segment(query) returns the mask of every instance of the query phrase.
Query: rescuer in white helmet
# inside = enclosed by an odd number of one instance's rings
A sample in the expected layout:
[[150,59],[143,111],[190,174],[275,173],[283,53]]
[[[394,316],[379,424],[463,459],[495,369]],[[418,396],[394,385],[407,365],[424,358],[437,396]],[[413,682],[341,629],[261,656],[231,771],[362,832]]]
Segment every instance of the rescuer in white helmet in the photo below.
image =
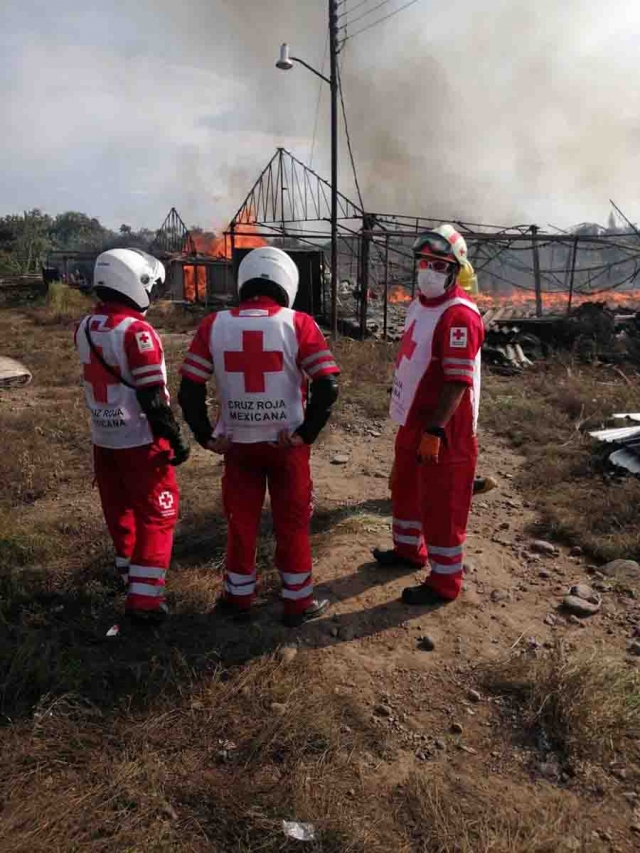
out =
[[94,290],[100,301],[92,312],[79,323],[74,338],[82,365],[86,402],[90,411],[95,471],[105,520],[114,544],[116,569],[127,588],[126,612],[133,617],[156,621],[166,615],[165,594],[165,575],[170,563],[174,528],[177,520],[179,495],[174,468],[188,458],[189,452],[169,405],[163,349],[157,333],[145,319],[153,286],[164,281],[164,266],[151,255],[136,249],[114,249],[103,253],[97,259],[94,270]]
[[[294,260],[280,248],[262,247],[249,252],[238,267],[239,308],[211,314],[201,322],[181,369],[182,379],[178,400],[197,441],[205,448],[225,456],[225,470],[222,486],[224,507],[228,523],[228,538],[224,591],[219,607],[238,617],[247,616],[256,597],[256,544],[265,493],[268,484],[277,546],[275,561],[282,577],[283,623],[292,628],[321,614],[329,604],[314,597],[309,529],[312,495],[309,448],[327,422],[338,393],[336,378],[340,371],[324,337],[313,318],[292,308],[298,291],[299,272]],[[215,376],[219,412],[215,428],[210,424],[206,403],[206,381]],[[306,402],[309,381],[311,401]]]
[[461,235],[450,226],[446,236],[438,230],[428,231],[419,236],[413,245],[419,294],[408,310],[393,383],[390,415],[399,425],[395,448],[394,468],[391,486],[393,510],[393,550],[374,549],[374,558],[383,565],[405,565],[414,569],[429,564],[431,571],[422,585],[405,589],[402,596],[404,603],[416,605],[455,599],[460,592],[463,574],[463,548],[472,495],[477,456],[476,428],[480,389],[480,351],[484,337],[484,329],[478,309],[456,283],[466,256],[466,245]]

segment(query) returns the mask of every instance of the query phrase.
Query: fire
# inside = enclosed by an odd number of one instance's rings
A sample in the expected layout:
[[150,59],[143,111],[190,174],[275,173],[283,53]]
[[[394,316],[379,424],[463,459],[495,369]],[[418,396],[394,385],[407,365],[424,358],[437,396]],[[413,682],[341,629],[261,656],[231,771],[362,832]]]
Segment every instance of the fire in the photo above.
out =
[[[229,235],[222,234],[218,236],[211,232],[191,233],[191,240],[197,256],[223,260],[232,260],[232,242]],[[185,299],[190,302],[201,301],[206,301],[207,291],[207,266],[200,264],[185,264],[183,268],[183,289]],[[256,234],[256,218],[250,211],[246,211],[238,220],[235,227],[242,233],[236,233],[234,244],[236,248],[256,248],[268,245],[267,241]]]
[[[232,243],[230,235],[224,233],[216,237],[213,233],[191,234],[197,254],[223,260],[232,260]],[[234,241],[235,248],[257,248],[268,245],[267,241],[257,235],[255,215],[247,209],[240,217],[236,224],[236,233]],[[228,231],[228,226],[224,231]]]
[[[631,310],[636,310],[640,305],[640,289],[624,291],[614,291],[592,296],[581,294],[574,294],[572,300],[573,307],[589,302],[602,302],[620,307],[627,307]],[[531,309],[535,308],[535,295],[529,291],[515,291],[509,294],[499,295],[483,293],[478,294],[473,297],[481,309],[486,310],[508,304]],[[542,292],[542,303],[543,311],[563,313],[567,310],[569,293],[554,293]]]
[[200,265],[196,266],[186,264],[183,268],[183,289],[185,299],[190,302],[196,302],[196,296],[198,301],[206,302],[207,292],[207,271],[205,266]]
[[411,296],[401,285],[396,285],[391,288],[388,295],[388,302],[394,304],[406,303],[411,301]]

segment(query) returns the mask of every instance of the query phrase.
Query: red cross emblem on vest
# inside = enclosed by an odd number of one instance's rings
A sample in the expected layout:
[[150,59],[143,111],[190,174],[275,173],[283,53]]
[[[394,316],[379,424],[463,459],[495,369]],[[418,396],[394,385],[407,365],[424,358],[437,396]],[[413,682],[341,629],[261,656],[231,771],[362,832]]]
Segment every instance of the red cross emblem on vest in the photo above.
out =
[[[90,352],[90,362],[83,365],[83,380],[91,385],[94,399],[96,403],[108,403],[108,386],[119,385],[120,383],[117,377],[112,375],[105,369],[96,356],[92,349]],[[112,370],[119,376],[121,370],[116,366],[112,366]],[[97,345],[95,348],[104,359],[103,349]]]
[[226,373],[243,373],[245,393],[262,393],[266,390],[265,373],[276,373],[284,370],[284,357],[282,351],[264,351],[264,331],[250,331],[244,330],[242,334],[242,351],[224,351],[224,362]]
[[401,347],[399,351],[396,363],[396,367],[399,367],[403,357],[410,361],[417,347],[417,343],[413,339],[413,333],[417,322],[414,320],[410,327],[406,331],[402,339]]

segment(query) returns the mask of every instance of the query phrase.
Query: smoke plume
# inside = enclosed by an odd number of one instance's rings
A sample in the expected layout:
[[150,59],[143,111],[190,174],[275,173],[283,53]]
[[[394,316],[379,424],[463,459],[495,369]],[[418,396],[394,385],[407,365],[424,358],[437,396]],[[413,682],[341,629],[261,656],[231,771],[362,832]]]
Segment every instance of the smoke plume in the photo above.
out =
[[[5,120],[0,188],[3,212],[31,207],[86,209],[114,224],[155,225],[174,203],[189,223],[220,224],[232,215],[278,144],[288,147],[303,161],[309,160],[319,92],[321,97],[313,168],[329,176],[328,88],[300,65],[284,74],[273,67],[281,41],[289,41],[292,52],[320,69],[325,55],[327,7],[325,0],[149,0],[126,4],[97,4],[79,0],[63,0],[51,9],[31,0],[0,10],[0,50],[7,59],[0,74],[0,106]],[[599,0],[490,0],[424,0],[345,42],[340,59],[351,136],[366,207],[370,210],[508,224],[527,222],[566,224],[605,217],[610,196],[634,219],[640,134],[633,92],[635,65],[634,35],[640,22],[640,5],[612,0],[604,8]],[[379,4],[370,0],[351,13],[358,0],[344,0],[340,7],[344,37],[405,3],[395,0],[351,26],[350,20]],[[355,199],[344,134],[341,139],[341,190]]]

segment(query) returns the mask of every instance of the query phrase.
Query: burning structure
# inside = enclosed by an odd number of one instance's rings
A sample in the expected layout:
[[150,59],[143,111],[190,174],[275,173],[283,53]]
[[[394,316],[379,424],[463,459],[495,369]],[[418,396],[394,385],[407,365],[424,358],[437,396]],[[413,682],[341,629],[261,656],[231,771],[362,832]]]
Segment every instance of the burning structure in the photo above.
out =
[[[158,232],[150,250],[164,262],[167,270],[167,279],[165,285],[165,294],[173,299],[194,303],[207,304],[216,297],[231,297],[234,293],[232,269],[233,248],[226,232],[218,236],[211,232],[189,230],[175,208],[172,208]],[[266,245],[267,241],[251,232],[254,227],[250,214],[247,214],[243,225],[245,231],[234,248],[247,250]]]
[[[487,315],[488,340],[513,364],[527,365],[527,336],[537,339],[548,315],[563,316],[575,307],[598,298],[630,306],[640,302],[640,294],[632,288],[640,268],[640,235],[632,226],[616,227],[613,216],[607,229],[585,223],[569,232],[545,233],[535,225],[493,226],[455,221],[455,225],[465,237],[480,286],[479,305]],[[173,208],[163,225],[152,248],[168,264],[168,293],[172,298],[208,303],[217,298],[232,298],[235,267],[247,250],[266,243],[283,247],[293,254],[301,271],[301,307],[321,319],[329,317],[331,293],[329,277],[331,184],[283,148],[278,148],[255,182],[222,235],[190,232]],[[411,245],[419,232],[441,225],[442,219],[370,212],[338,192],[338,315],[342,332],[362,337],[371,336],[394,341],[401,336],[406,306],[415,295],[416,285]]]

